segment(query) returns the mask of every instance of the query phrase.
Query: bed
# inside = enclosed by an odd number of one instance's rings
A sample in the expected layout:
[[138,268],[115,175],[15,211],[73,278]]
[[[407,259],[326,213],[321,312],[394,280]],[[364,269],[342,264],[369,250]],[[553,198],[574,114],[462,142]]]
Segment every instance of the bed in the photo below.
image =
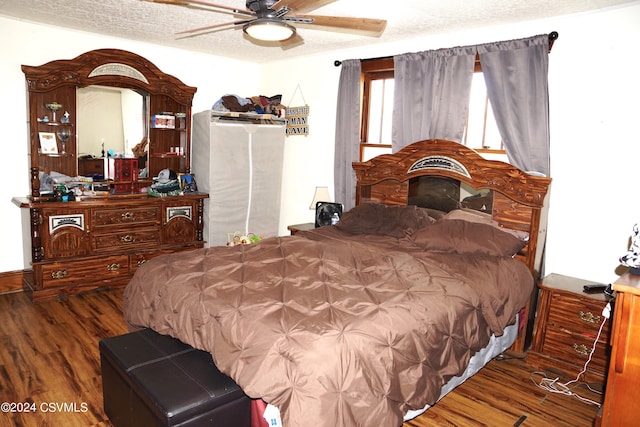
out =
[[[485,160],[472,150],[453,142],[438,139],[417,142],[398,152],[353,165],[357,177],[356,208],[344,213],[340,223],[284,237],[274,237],[246,246],[204,248],[187,253],[161,255],[140,267],[125,290],[124,307],[126,320],[132,328],[147,327],[211,353],[218,369],[232,377],[251,398],[260,398],[279,409],[284,426],[399,426],[404,419],[418,415],[507,346],[521,351],[526,344],[527,321],[530,317],[542,214],[550,179],[526,173],[504,163]],[[470,187],[481,192],[467,195]]]

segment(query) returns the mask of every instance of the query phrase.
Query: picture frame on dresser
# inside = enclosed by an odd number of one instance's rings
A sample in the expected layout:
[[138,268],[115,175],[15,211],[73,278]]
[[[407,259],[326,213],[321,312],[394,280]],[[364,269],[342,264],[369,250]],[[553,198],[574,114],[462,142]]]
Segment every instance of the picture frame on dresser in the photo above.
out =
[[56,137],[55,133],[49,132],[39,132],[40,153],[45,154],[57,154],[58,152],[57,146]]
[[179,174],[179,178],[181,189],[186,193],[192,193],[198,191],[196,180],[194,175],[190,174]]

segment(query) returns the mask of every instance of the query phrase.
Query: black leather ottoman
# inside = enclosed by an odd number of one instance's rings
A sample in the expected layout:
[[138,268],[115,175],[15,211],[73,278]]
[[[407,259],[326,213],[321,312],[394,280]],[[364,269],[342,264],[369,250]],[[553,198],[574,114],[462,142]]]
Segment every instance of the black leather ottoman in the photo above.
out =
[[173,338],[161,335],[149,329],[145,329],[135,332],[101,340],[99,344],[102,374],[104,410],[115,427],[136,426],[184,426],[249,427],[251,423],[251,413],[250,400],[233,380],[220,372],[214,364],[209,353],[195,349]]

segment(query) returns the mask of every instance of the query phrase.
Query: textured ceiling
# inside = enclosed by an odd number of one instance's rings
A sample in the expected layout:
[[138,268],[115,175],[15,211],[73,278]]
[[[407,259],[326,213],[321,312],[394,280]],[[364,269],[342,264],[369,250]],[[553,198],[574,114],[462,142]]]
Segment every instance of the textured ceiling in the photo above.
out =
[[[299,27],[298,32],[304,43],[284,49],[277,45],[258,45],[245,36],[240,28],[215,31],[193,37],[179,38],[174,34],[183,30],[237,20],[231,13],[219,13],[200,8],[179,6],[135,0],[0,0],[0,15],[28,21],[58,26],[105,35],[163,45],[237,59],[260,63],[341,49],[395,41],[426,35],[539,19],[597,9],[632,2],[628,0],[377,0],[339,0],[307,14],[387,19],[387,28],[381,37],[369,37],[360,35]],[[210,0],[216,3],[244,9],[245,0]]]

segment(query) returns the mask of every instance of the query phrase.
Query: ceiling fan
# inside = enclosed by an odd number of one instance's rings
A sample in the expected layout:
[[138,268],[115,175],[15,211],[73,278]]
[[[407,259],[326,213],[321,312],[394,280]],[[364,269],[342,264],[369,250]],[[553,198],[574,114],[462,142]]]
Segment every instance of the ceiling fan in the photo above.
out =
[[220,30],[242,26],[243,31],[250,37],[258,41],[277,42],[290,42],[295,39],[300,39],[293,24],[311,25],[319,29],[333,31],[346,30],[369,36],[380,36],[386,27],[386,21],[377,19],[311,15],[305,15],[300,13],[311,11],[336,0],[246,0],[246,9],[236,8],[230,6],[213,3],[205,0],[144,0],[151,2],[162,3],[232,14],[238,16],[238,20],[178,32],[176,35],[196,35],[215,30]]

